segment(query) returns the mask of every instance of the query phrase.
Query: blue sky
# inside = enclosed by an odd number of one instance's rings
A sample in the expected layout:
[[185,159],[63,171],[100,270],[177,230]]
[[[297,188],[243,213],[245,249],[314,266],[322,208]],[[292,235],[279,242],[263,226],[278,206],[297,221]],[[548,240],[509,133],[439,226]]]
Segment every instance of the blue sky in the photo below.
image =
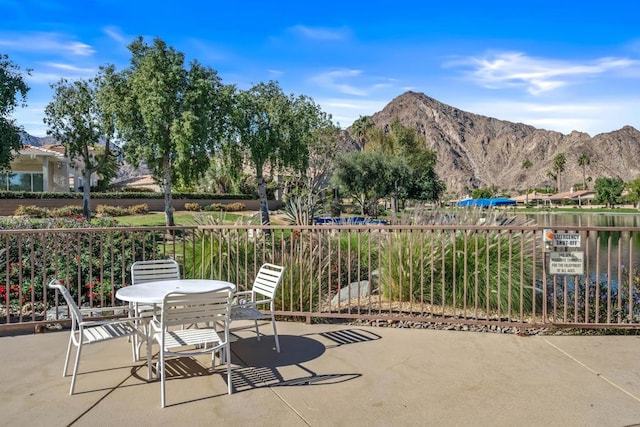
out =
[[101,0],[67,1],[1,0],[0,5],[0,50],[23,69],[32,68],[27,108],[18,109],[13,116],[31,135],[44,136],[43,112],[53,93],[49,86],[63,77],[71,80],[96,76],[99,65],[114,64],[119,70],[129,65],[130,56],[127,45],[140,34],[150,44],[156,36],[186,55],[187,60],[194,59],[217,70],[224,83],[245,89],[260,81],[277,80],[285,92],[310,96],[344,128],[360,116],[373,114],[407,90],[421,92],[444,103],[466,111],[566,133],[576,129],[593,135],[631,125],[640,130],[640,2],[625,0],[598,2],[566,0],[510,1],[435,1],[356,2],[325,0],[317,2],[294,1],[222,1],[182,2]]

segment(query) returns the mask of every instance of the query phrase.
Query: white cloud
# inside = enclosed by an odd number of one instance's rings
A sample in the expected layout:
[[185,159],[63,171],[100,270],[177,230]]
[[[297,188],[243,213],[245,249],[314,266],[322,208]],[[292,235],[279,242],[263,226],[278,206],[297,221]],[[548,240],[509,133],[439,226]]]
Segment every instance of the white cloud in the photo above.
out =
[[69,80],[87,79],[94,77],[97,72],[97,69],[91,68],[84,68],[75,66],[70,64],[50,62],[43,62],[31,72],[31,75],[26,77],[26,79],[29,83],[36,84],[42,83],[47,84],[59,81],[62,78]]
[[284,73],[284,72],[280,70],[270,69],[266,71],[268,72],[270,76],[277,78],[285,74]]
[[524,123],[539,128],[561,132],[566,134],[575,130],[588,133],[592,136],[599,133],[614,131],[626,125],[637,127],[637,112],[640,107],[640,99],[626,98],[622,99],[595,99],[578,103],[556,103],[552,104],[497,100],[489,100],[481,102],[476,102],[472,100],[457,102],[456,106],[466,111],[508,121]]
[[536,95],[551,91],[576,82],[578,77],[591,77],[615,71],[624,71],[640,67],[640,61],[627,58],[605,57],[589,61],[579,62],[532,57],[519,52],[504,52],[481,58],[474,57],[450,62],[444,65],[450,67],[462,66],[471,67],[470,77],[485,88],[497,89],[513,87],[521,87],[531,94]]
[[344,80],[360,76],[363,72],[361,70],[349,69],[345,69],[341,70],[337,70],[319,74],[311,78],[311,81],[326,88],[346,94],[360,96],[367,96],[367,91],[363,89],[360,89],[350,84],[342,82]]
[[24,34],[0,33],[0,46],[8,47],[17,51],[28,52],[40,52],[69,54],[75,56],[91,56],[95,51],[90,45],[72,40],[66,35],[58,33],[45,33],[40,32],[36,33]]
[[290,31],[305,38],[309,39],[325,41],[339,41],[348,38],[349,34],[349,30],[346,28],[311,27],[302,25],[297,25],[290,28]]
[[342,128],[350,126],[353,122],[361,116],[367,115],[371,115],[381,110],[388,104],[389,100],[360,99],[346,98],[321,98],[315,100],[321,107],[323,111],[331,114],[334,122],[339,123]]
[[131,37],[125,36],[118,27],[114,26],[108,26],[103,28],[103,32],[110,38],[118,43],[122,45],[127,45],[130,41]]

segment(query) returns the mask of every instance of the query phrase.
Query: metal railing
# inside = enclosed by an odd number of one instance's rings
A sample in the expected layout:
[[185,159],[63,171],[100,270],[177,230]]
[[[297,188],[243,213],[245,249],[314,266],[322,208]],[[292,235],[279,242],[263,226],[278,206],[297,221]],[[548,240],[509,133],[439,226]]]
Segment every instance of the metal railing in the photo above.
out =
[[607,328],[640,328],[640,321],[640,232],[639,228],[577,227],[554,230],[580,235],[580,246],[574,249],[553,249],[560,252],[579,250],[584,257],[582,274],[554,274],[549,252],[544,250],[543,228],[536,226],[337,225],[305,226],[212,225],[192,227],[144,227],[66,228],[27,230],[0,230],[0,329],[59,322],[66,318],[57,296],[45,286],[54,276],[66,284],[79,305],[92,306],[117,305],[115,290],[130,283],[130,266],[136,260],[172,257],[179,262],[184,278],[215,278],[235,282],[241,291],[250,285],[260,265],[265,262],[284,265],[287,269],[277,297],[277,314],[311,321],[315,318],[410,320],[425,322],[502,325],[522,329],[534,327]]

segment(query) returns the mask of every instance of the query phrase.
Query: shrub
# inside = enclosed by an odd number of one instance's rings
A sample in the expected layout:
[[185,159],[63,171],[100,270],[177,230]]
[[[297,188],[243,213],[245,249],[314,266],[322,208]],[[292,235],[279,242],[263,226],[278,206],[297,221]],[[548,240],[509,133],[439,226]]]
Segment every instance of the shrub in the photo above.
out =
[[130,214],[130,209],[125,207],[119,206],[102,205],[98,205],[96,208],[97,215],[102,216],[124,216]]
[[44,208],[33,205],[19,205],[14,212],[14,216],[26,216],[34,218],[45,218],[49,216],[49,212],[47,208]]
[[197,212],[201,210],[201,208],[199,204],[197,203],[185,203],[184,205],[184,209],[188,211],[190,211]]
[[67,205],[67,206],[56,208],[50,209],[50,217],[55,217],[76,216],[83,215],[83,207],[79,205]]
[[242,211],[246,209],[246,205],[244,203],[238,202],[234,202],[226,205],[226,211],[231,212]]
[[90,222],[82,218],[64,217],[34,221],[19,219],[0,219],[0,229],[17,230],[42,229],[57,229],[43,234],[23,232],[19,234],[4,234],[0,242],[0,265],[9,267],[0,272],[1,282],[4,286],[0,290],[0,307],[7,303],[11,313],[26,312],[27,304],[31,303],[30,309],[40,311],[45,304],[54,305],[55,293],[48,291],[45,285],[55,276],[67,285],[75,299],[81,304],[88,303],[94,306],[111,305],[115,302],[114,291],[130,282],[127,272],[134,260],[144,258],[153,259],[159,255],[157,242],[162,241],[160,232],[149,231],[145,233],[107,230],[103,232],[74,229],[95,229],[117,225],[114,219],[100,219]]
[[235,202],[227,204],[215,203],[205,206],[204,209],[206,211],[229,212],[242,211],[246,209],[246,204],[239,202]]
[[532,258],[527,251],[533,238],[531,234],[513,234],[492,230],[480,233],[469,231],[434,230],[424,233],[389,233],[381,253],[381,289],[384,296],[390,300],[414,301],[437,305],[443,305],[460,309],[482,309],[486,314],[515,315],[522,310],[523,314],[531,313],[533,297],[532,280]]
[[144,215],[148,213],[149,209],[148,204],[137,204],[139,205],[135,205],[128,208],[129,212],[129,214],[134,215]]

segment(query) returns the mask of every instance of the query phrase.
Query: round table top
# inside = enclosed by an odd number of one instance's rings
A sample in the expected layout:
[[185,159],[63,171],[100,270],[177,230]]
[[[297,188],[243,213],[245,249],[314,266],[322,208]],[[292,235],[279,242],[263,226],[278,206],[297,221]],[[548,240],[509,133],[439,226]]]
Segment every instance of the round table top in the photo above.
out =
[[137,303],[156,304],[162,304],[164,296],[169,292],[174,291],[201,292],[207,292],[228,289],[235,291],[236,285],[230,282],[218,280],[198,279],[177,279],[175,280],[169,280],[148,282],[140,284],[127,286],[117,290],[116,294],[116,298],[125,301]]

